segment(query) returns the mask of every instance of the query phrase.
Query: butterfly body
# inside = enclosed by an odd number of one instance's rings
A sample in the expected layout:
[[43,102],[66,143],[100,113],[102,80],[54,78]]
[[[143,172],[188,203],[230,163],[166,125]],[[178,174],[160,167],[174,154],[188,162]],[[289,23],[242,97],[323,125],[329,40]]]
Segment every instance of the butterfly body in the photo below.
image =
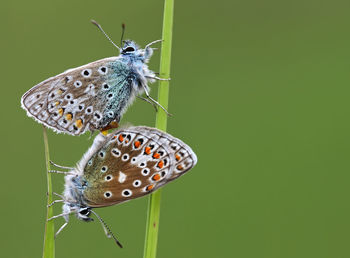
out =
[[119,56],[102,59],[77,68],[70,69],[63,73],[48,79],[35,86],[23,95],[21,102],[22,106],[27,112],[28,116],[32,117],[37,121],[56,131],[74,135],[80,135],[87,131],[93,131],[107,127],[113,121],[119,122],[127,107],[132,104],[136,96],[141,94],[145,91],[149,91],[148,82],[154,82],[155,74],[149,70],[147,64],[154,51],[148,46],[144,49],[139,49],[133,41],[126,41]]
[[75,214],[77,218],[86,221],[90,221],[90,213],[93,208],[110,206],[141,197],[150,193],[184,174],[197,163],[197,157],[191,148],[180,140],[168,134],[153,128],[139,126],[119,130],[107,136],[100,134],[96,137],[93,144],[74,169],[69,172],[65,177],[65,189],[62,197],[64,202],[62,215],[68,224],[69,214]]

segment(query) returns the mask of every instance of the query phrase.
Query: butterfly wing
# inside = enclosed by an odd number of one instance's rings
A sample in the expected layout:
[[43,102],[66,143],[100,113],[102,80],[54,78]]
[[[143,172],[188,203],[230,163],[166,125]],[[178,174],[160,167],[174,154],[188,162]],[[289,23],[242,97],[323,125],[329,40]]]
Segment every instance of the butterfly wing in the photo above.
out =
[[101,148],[96,149],[94,153],[88,157],[82,167],[84,171],[83,177],[86,182],[87,186],[83,193],[86,204],[91,207],[101,207],[116,204],[146,195],[182,175],[195,165],[197,161],[197,157],[189,146],[178,139],[168,134],[153,128],[143,127],[133,127],[120,130],[106,137],[104,144],[100,144]]
[[86,65],[69,70],[63,73],[48,79],[35,86],[23,95],[21,100],[22,106],[27,112],[29,116],[33,117],[39,122],[53,129],[58,132],[62,132],[74,135],[80,135],[88,130],[93,131],[107,126],[110,122],[115,120],[119,121],[127,106],[133,100],[132,87],[132,77],[130,77],[130,67],[119,59],[119,57],[112,57],[96,61]]

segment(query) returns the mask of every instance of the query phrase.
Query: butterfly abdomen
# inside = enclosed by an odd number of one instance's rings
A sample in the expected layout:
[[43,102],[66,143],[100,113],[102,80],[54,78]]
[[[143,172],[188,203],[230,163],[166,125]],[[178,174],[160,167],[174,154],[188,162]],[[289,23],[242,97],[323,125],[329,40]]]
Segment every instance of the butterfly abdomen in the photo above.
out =
[[101,128],[107,126],[110,122],[115,121],[119,122],[121,118],[126,111],[128,106],[132,104],[136,96],[143,92],[143,87],[142,83],[146,84],[146,78],[141,74],[137,70],[132,63],[130,64],[129,60],[124,58],[111,64],[112,69],[115,71],[111,77],[107,80],[113,85],[110,89],[108,87],[105,92],[101,92],[98,97],[102,100],[106,100],[105,107],[102,111],[102,115],[103,119],[98,123],[97,127]]

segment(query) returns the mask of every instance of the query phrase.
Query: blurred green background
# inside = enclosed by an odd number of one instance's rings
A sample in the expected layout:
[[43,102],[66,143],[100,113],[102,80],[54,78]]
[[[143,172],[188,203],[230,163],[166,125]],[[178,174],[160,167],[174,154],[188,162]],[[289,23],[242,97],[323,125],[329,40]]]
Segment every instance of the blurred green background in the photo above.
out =
[[[214,1],[175,1],[173,49],[169,111],[175,115],[168,121],[168,131],[192,146],[199,158],[198,165],[187,175],[163,188],[158,257],[224,257],[255,258],[350,257],[349,158],[350,151],[349,120],[350,1],[236,1],[218,0]],[[126,37],[134,40],[142,46],[161,37],[163,1],[81,1],[2,1],[0,12],[1,39],[1,132],[1,234],[0,239],[1,257],[41,257],[46,206],[46,181],[42,134],[42,127],[26,115],[20,107],[20,96],[36,84],[67,69],[109,56],[118,55],[117,51],[89,21],[95,18],[118,44],[120,39],[122,22],[126,23]],[[108,223],[125,247],[121,249],[105,237],[99,222],[85,223],[72,217],[71,222],[56,240],[56,257],[141,257],[143,252],[147,202],[147,197],[117,206],[99,209],[99,213]],[[88,134],[78,137],[55,134],[50,130],[49,137],[51,158],[60,165],[75,165],[92,141]],[[152,106],[138,99],[122,120],[137,125],[154,125],[155,113]],[[53,175],[55,191],[62,192],[64,183],[62,175]],[[151,59],[150,68],[157,72],[159,67],[159,52]],[[157,84],[152,84],[152,96],[157,97]],[[61,212],[61,205],[56,205],[55,213]],[[57,219],[57,228],[64,220]]]

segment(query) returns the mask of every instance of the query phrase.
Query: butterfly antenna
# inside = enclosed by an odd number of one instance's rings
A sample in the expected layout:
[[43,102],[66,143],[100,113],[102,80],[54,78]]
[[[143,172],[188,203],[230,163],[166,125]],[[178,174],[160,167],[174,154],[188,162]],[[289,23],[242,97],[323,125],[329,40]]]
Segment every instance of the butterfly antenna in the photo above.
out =
[[98,28],[105,36],[119,51],[120,49],[121,48],[117,46],[105,32],[102,28],[100,24],[98,24],[95,20],[91,20],[92,23],[98,27]]
[[92,210],[91,211],[98,219],[101,223],[106,232],[107,229],[108,233],[107,237],[113,236],[112,237],[120,248],[123,248],[122,244],[119,242],[112,232],[108,226],[104,221],[97,213]]
[[122,23],[122,32],[121,39],[120,43],[121,41],[121,46],[123,46],[123,39],[125,31],[125,25],[126,24]]

